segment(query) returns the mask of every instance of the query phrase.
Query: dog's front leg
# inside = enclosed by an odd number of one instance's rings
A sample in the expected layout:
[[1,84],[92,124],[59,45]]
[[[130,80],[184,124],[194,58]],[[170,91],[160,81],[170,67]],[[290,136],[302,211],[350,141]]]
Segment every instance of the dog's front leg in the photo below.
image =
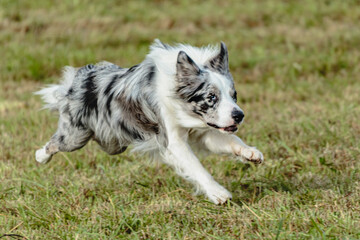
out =
[[179,138],[175,137],[175,138],[170,139],[168,147],[164,155],[164,161],[175,169],[177,173],[187,180],[195,184],[198,189],[197,190],[205,193],[210,200],[216,204],[221,204],[232,198],[231,193],[213,179],[213,178],[202,165],[196,156],[195,156],[190,147],[184,139]]
[[205,133],[202,137],[202,141],[209,150],[216,153],[220,153],[233,154],[240,157],[239,159],[243,162],[252,162],[258,164],[262,163],[264,161],[263,154],[258,150],[254,147],[247,146],[240,138],[235,135],[231,134],[222,133],[217,131],[210,131]]

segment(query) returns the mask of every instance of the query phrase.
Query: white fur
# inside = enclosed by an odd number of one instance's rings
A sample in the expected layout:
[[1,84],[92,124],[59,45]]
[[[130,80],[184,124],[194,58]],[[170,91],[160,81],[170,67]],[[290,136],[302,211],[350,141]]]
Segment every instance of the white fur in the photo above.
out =
[[[205,194],[213,203],[222,204],[232,197],[231,193],[214,180],[202,165],[191,149],[189,142],[194,142],[215,153],[224,154],[229,154],[242,161],[259,163],[263,162],[263,154],[254,148],[247,146],[240,138],[233,134],[226,133],[221,129],[215,129],[208,126],[206,122],[192,114],[184,107],[184,103],[175,96],[176,81],[175,79],[177,58],[180,50],[186,52],[201,69],[205,69],[206,62],[217,55],[219,50],[211,46],[200,48],[181,44],[165,47],[160,41],[156,40],[144,62],[139,66],[140,70],[129,76],[126,85],[120,83],[114,86],[116,95],[129,90],[128,99],[139,97],[143,89],[137,88],[137,81],[145,74],[149,66],[155,65],[156,69],[154,89],[151,97],[142,103],[142,110],[148,119],[155,121],[160,118],[163,124],[168,143],[167,146],[160,142],[157,135],[146,135],[143,141],[133,141],[133,151],[157,153],[165,163],[173,167],[179,175],[195,184],[197,191]],[[70,87],[81,83],[73,82],[77,75],[77,69],[69,67],[64,70],[64,75],[62,83],[58,85],[52,85],[37,92],[46,103],[45,107],[60,112],[60,117],[63,124],[70,124],[70,120],[66,117],[62,117],[62,110],[72,102],[65,97]],[[209,76],[208,80],[218,88],[222,96],[215,124],[223,128],[235,124],[230,113],[235,109],[241,111],[229,94],[233,84],[226,76],[212,71],[208,71]],[[99,114],[99,118],[89,117],[88,123],[97,139],[103,141],[118,139],[120,144],[126,141],[121,132],[114,131],[114,127],[123,112],[119,111],[112,119],[103,119],[103,114]],[[36,151],[36,160],[41,163],[47,163],[55,153],[59,151],[72,151],[81,147],[76,141],[85,141],[91,135],[86,135],[79,130],[79,132],[71,131],[76,137],[71,138],[67,143],[75,147],[69,146],[64,150],[52,142],[48,143],[42,148]],[[124,70],[119,70],[113,74],[97,77],[97,85],[107,86],[114,75]],[[98,105],[100,109],[106,108],[106,96],[99,96]],[[147,104],[157,103],[159,108],[158,116],[153,113]],[[70,105],[71,110],[82,106],[76,105]],[[105,62],[97,65],[98,67],[102,64],[112,66],[111,63]],[[109,125],[104,124],[108,121]]]
[[37,95],[42,95],[42,100],[46,103],[43,108],[47,108],[53,111],[58,110],[59,106],[59,104],[66,94],[72,83],[76,73],[76,69],[68,66],[63,69],[63,78],[60,84],[56,85],[55,84],[47,85],[49,86],[34,93]]
[[36,159],[36,161],[43,164],[47,163],[51,159],[52,155],[47,153],[46,152],[46,148],[45,146],[42,148],[37,150],[35,155]]

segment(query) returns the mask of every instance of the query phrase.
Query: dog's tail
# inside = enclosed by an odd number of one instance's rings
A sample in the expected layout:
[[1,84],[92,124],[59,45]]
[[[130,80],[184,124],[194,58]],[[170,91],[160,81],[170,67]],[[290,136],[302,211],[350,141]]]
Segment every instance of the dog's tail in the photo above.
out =
[[39,95],[41,95],[42,100],[45,102],[44,108],[50,109],[52,111],[58,111],[60,106],[60,102],[65,99],[66,95],[71,87],[77,71],[75,68],[67,66],[63,70],[63,74],[62,81],[57,85],[53,84],[46,87],[34,93],[34,94]]

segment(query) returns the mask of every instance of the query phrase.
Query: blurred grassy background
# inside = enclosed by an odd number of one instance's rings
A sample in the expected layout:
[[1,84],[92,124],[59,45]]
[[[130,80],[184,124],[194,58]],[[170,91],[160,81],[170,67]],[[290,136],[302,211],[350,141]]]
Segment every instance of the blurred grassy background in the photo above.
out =
[[[67,1],[34,1],[0,0],[0,234],[18,234],[27,239],[104,239],[125,238],[160,239],[164,238],[199,239],[360,239],[360,172],[359,168],[360,110],[360,47],[360,3],[354,0],[318,1],[235,0],[217,1],[87,1],[81,0]],[[140,157],[127,154],[109,157],[93,143],[74,153],[57,155],[46,167],[35,163],[34,151],[45,143],[56,129],[56,117],[47,112],[39,112],[41,101],[31,93],[45,84],[57,81],[64,65],[80,66],[105,60],[127,67],[139,63],[145,56],[151,43],[156,37],[167,43],[182,42],[200,46],[225,41],[230,52],[230,67],[236,82],[240,105],[248,116],[238,134],[249,144],[256,146],[264,153],[266,162],[258,167],[244,165],[222,156],[211,156],[203,160],[204,164],[221,184],[233,192],[233,202],[226,206],[214,206],[201,196],[191,196],[191,187],[165,166],[150,163]]]

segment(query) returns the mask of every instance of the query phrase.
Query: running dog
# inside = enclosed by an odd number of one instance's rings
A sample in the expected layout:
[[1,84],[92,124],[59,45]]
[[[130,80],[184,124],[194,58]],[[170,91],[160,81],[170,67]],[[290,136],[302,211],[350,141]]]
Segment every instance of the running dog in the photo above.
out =
[[244,119],[244,114],[241,108],[236,104],[237,98],[233,79],[228,67],[228,52],[225,44],[221,43],[219,48],[209,46],[200,48],[181,44],[171,46],[156,39],[150,48],[150,52],[143,62],[130,68],[123,68],[108,62],[102,62],[95,65],[90,64],[80,68],[65,67],[62,82],[58,85],[51,85],[37,92],[46,103],[45,108],[59,112],[58,129],[44,147],[36,151],[36,160],[41,163],[46,163],[58,152],[70,152],[81,148],[91,139],[95,140],[105,152],[112,155],[124,152],[132,144],[132,151],[147,153],[173,167],[178,174],[195,185],[198,192],[204,193],[214,204],[222,204],[232,197],[231,193],[213,179],[200,162],[191,149],[191,142],[217,154],[229,154],[244,162],[263,163],[263,154],[254,147],[250,147],[234,134]]

